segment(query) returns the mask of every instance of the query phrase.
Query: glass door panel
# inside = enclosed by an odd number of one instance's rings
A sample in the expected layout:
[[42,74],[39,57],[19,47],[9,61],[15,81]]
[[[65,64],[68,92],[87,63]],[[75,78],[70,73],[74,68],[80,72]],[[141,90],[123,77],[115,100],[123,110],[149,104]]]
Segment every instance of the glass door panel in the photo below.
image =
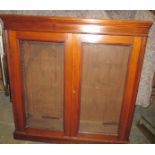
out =
[[79,132],[81,133],[85,132],[92,133],[100,133],[116,135],[118,134],[119,121],[120,117],[123,94],[125,83],[129,55],[130,49],[131,51],[131,46],[123,45],[117,45],[97,43],[98,44],[92,43],[82,43],[82,62],[81,85],[80,108],[80,117]]
[[22,71],[23,85],[23,91],[24,95],[23,97],[26,115],[26,127],[34,128],[43,129],[55,130],[62,131],[64,127],[63,126],[64,93],[64,43],[60,42],[54,42],[34,41],[30,41],[22,40],[21,42],[20,40],[21,58]]

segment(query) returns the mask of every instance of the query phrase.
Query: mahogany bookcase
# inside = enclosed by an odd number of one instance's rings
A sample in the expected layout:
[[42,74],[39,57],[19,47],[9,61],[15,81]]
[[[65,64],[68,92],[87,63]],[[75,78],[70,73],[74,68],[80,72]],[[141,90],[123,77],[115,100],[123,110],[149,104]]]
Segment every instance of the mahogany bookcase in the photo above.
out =
[[53,143],[127,143],[129,140],[130,129],[131,127],[139,81],[148,32],[152,23],[148,21],[122,20],[98,19],[89,19],[58,17],[26,16],[14,15],[0,15],[4,25],[4,35],[5,40],[4,44],[9,76],[9,81],[14,115],[15,127],[14,138],[27,139],[43,141]]

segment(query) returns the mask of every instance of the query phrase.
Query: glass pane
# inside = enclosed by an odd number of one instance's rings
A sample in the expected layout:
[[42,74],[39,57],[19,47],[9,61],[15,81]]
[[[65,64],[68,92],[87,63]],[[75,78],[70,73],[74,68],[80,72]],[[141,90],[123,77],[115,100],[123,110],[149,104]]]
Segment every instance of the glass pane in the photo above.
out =
[[123,95],[125,80],[127,69],[128,59],[131,48],[130,46],[114,45],[95,44],[87,43],[82,43],[82,75],[80,105],[80,124],[79,128],[80,132],[100,133],[117,135],[118,131],[118,128],[121,108]]
[[24,102],[26,111],[26,127],[55,130],[63,130],[63,103],[64,97],[63,99],[64,91],[64,43],[45,42],[35,41],[20,41],[21,55],[22,72],[23,80]]

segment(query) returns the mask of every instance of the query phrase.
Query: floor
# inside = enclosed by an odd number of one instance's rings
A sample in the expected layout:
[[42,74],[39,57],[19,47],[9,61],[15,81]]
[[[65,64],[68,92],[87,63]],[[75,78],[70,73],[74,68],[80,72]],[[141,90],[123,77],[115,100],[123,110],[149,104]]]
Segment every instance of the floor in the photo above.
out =
[[[9,100],[9,97],[6,97],[3,92],[0,92],[0,144],[35,144],[40,142],[36,142],[21,140],[16,140],[13,138],[14,126],[13,120],[12,109],[11,104]],[[139,129],[137,126],[137,123],[141,117],[141,115],[145,112],[145,108],[143,108],[137,105],[134,117],[134,122],[133,120],[132,128],[130,136],[130,143],[135,144],[139,143],[141,144],[145,143],[146,144],[150,143],[150,142],[143,134]]]

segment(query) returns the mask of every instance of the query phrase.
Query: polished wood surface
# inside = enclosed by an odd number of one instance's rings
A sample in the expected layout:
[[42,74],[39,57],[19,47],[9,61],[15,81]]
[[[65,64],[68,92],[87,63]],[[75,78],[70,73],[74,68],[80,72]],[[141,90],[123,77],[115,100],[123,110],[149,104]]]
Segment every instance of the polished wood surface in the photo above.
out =
[[[134,37],[134,45],[131,56],[130,57],[130,64],[129,68],[131,69],[130,71],[128,70],[126,81],[128,80],[128,84],[126,84],[126,90],[128,90],[126,94],[124,94],[124,101],[127,103],[122,106],[122,108],[121,117],[119,129],[119,137],[120,139],[124,139],[128,141],[129,139],[130,132],[132,123],[133,116],[135,108],[135,104],[138,91],[138,87],[139,85],[142,68],[143,61],[144,57],[145,50],[147,39],[146,37]],[[132,95],[132,97],[130,96],[127,95]]]
[[[14,134],[15,138],[21,138],[39,140],[43,140],[49,142],[76,143],[127,143],[130,131],[140,76],[145,47],[146,39],[151,22],[147,21],[114,20],[69,18],[51,17],[19,16],[1,15],[0,16],[4,22],[5,29],[6,51],[12,100],[13,106],[14,117],[16,129]],[[32,119],[27,122],[27,114],[28,112],[40,119]],[[33,106],[36,107],[34,112]],[[103,129],[103,124],[106,125]]]
[[26,140],[24,139],[31,140],[40,141],[50,143],[63,144],[65,143],[70,144],[74,143],[89,144],[121,144],[128,143],[128,141],[121,141],[116,138],[118,137],[104,135],[106,136],[97,135],[99,136],[86,134],[81,134],[76,137],[64,137],[61,135],[55,132],[52,133],[47,130],[48,131],[30,129],[26,129],[25,132],[21,132],[17,131],[14,133],[14,138],[19,139],[21,139]]
[[[21,70],[20,63],[20,52],[19,47],[17,43],[16,36],[16,31],[8,31],[8,36],[9,50],[5,51],[8,52],[7,55],[8,58],[7,59],[9,63],[8,62],[9,70],[9,76],[11,88],[11,92],[13,107],[15,123],[16,129],[20,131],[24,131],[25,125],[25,112],[23,104],[22,93],[22,88],[21,75],[20,68]],[[15,51],[17,52],[14,52]]]
[[72,110],[72,73],[73,69],[72,62],[73,62],[72,58],[73,54],[72,49],[72,34],[68,34],[66,38],[65,51],[65,67],[64,65],[65,69],[65,73],[64,76],[65,82],[65,86],[63,87],[65,87],[64,91],[65,97],[64,95],[65,101],[65,107],[64,111],[65,117],[65,121],[64,123],[65,129],[64,131],[66,136],[71,136],[71,132]]
[[145,36],[147,35],[150,25],[151,27],[151,22],[147,21],[141,21],[121,20],[101,19],[84,19],[80,18],[64,17],[53,17],[33,16],[29,16],[9,15],[0,15],[0,17],[4,22],[5,29],[20,31],[18,30],[27,31],[45,31],[67,33],[84,33],[109,34],[113,34],[117,35],[119,34],[124,35],[128,35],[135,36],[133,35]]
[[[128,138],[127,133],[129,127],[129,123],[132,115],[133,115],[133,111],[135,104],[133,103],[135,103],[134,99],[138,89],[138,84],[139,78],[138,76],[139,72],[138,68],[139,62],[142,56],[140,52],[142,52],[141,50],[142,38],[138,37],[135,37],[134,40],[133,48],[130,54],[130,57],[129,62],[127,75],[126,80],[126,86],[125,88],[123,101],[124,103],[122,106],[121,116],[120,119],[119,134],[119,138],[121,139]],[[131,124],[130,125],[131,127]]]
[[81,66],[80,68],[81,64],[81,52],[79,36],[75,34],[73,34],[72,39],[72,43],[73,49],[72,47],[73,55],[73,62],[72,64],[73,68],[72,75],[72,118],[71,122],[72,122],[71,130],[71,134],[72,136],[76,136],[77,132],[78,132],[79,118],[79,114],[80,106],[79,101],[80,85],[80,78]]

